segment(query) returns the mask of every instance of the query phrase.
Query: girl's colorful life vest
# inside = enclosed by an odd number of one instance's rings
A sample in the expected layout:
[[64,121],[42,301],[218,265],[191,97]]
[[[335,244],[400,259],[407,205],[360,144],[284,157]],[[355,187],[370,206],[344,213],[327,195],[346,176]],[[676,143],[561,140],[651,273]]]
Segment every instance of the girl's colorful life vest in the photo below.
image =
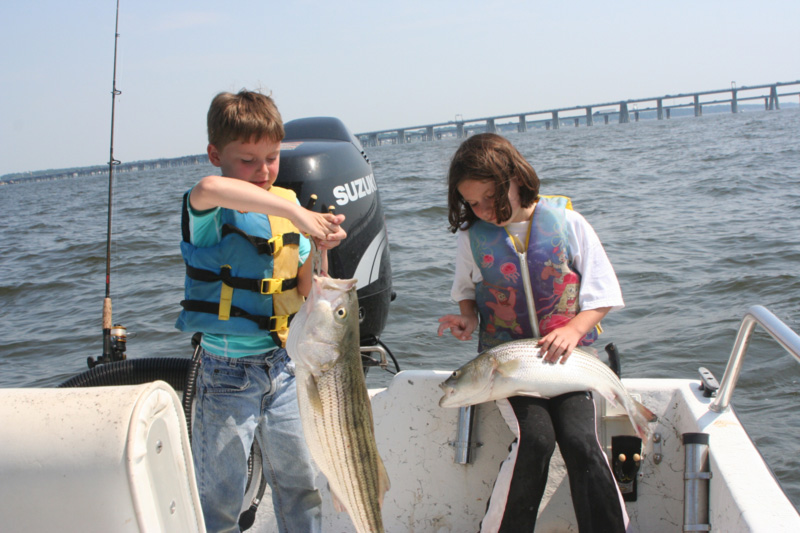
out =
[[[567,324],[580,310],[578,302],[581,280],[580,273],[573,268],[573,254],[569,246],[565,215],[565,209],[572,209],[570,198],[561,196],[540,196],[536,204],[530,225],[527,247],[527,260],[540,334],[544,336],[551,331]],[[480,270],[484,281],[476,285],[476,301],[480,316],[479,351],[516,339],[531,338],[533,334],[526,303],[520,263],[511,238],[504,228],[479,220],[469,230],[471,248],[474,259]],[[580,341],[581,346],[589,345],[597,339],[599,328],[595,328]]]
[[[221,209],[222,237],[219,243],[210,247],[198,247],[191,244],[188,227],[188,191],[184,197],[183,214],[183,240],[181,250],[186,266],[185,298],[181,303],[183,309],[175,326],[182,331],[198,331],[206,333],[257,336],[271,335],[277,346],[285,345],[290,320],[299,309],[304,300],[297,290],[297,274],[299,258],[299,232],[288,219],[226,209]],[[273,186],[269,191],[295,203],[297,195],[291,190]]]

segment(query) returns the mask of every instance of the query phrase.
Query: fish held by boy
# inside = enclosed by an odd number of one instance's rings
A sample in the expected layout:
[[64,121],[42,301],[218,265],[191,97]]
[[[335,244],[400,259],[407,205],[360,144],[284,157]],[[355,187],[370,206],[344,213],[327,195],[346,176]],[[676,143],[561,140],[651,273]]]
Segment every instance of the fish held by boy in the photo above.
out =
[[527,396],[550,398],[574,391],[592,390],[600,394],[613,404],[622,403],[638,435],[645,441],[651,433],[649,424],[657,419],[656,415],[643,405],[632,398],[614,372],[596,357],[576,347],[564,364],[546,362],[541,355],[537,339],[524,339],[505,343],[485,351],[458,369],[440,385],[445,394],[438,403],[442,407],[461,407],[514,396]]
[[383,532],[381,509],[384,493],[389,487],[389,480],[375,442],[372,412],[361,361],[356,279],[344,280],[314,275],[310,295],[292,321],[287,342],[287,352],[296,365],[297,392],[305,438],[313,458],[328,480],[336,511],[346,510],[358,532]]

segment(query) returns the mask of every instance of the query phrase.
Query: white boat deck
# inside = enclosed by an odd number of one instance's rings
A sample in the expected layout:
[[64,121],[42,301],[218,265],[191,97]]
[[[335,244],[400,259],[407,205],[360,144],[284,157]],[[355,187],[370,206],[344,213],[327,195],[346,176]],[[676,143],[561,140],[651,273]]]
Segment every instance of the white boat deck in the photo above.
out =
[[[441,392],[438,386],[450,373],[442,371],[405,371],[396,375],[388,388],[371,391],[378,447],[386,465],[392,485],[384,499],[383,514],[386,532],[447,532],[478,531],[500,463],[506,458],[508,447],[513,438],[493,402],[477,406],[473,437],[476,445],[473,464],[455,464],[453,442],[456,437],[458,410],[438,407]],[[683,433],[704,432],[710,435],[709,463],[712,475],[709,494],[710,522],[714,531],[745,531],[800,532],[800,516],[777,483],[731,409],[719,414],[707,410],[712,399],[703,397],[696,380],[627,379],[622,381],[632,394],[660,416],[652,430],[660,436],[662,461],[656,464],[652,440],[644,446],[642,465],[639,473],[637,501],[626,503],[633,532],[680,531],[683,527],[684,499],[684,459]],[[551,466],[548,487],[541,506],[536,533],[576,531],[566,472],[557,452]],[[323,492],[324,531],[352,531],[347,514],[334,512],[324,477],[318,479]],[[610,451],[610,438],[615,434],[634,434],[626,415],[609,405],[605,421],[605,441]],[[271,504],[267,493],[260,509],[254,531],[272,531]]]

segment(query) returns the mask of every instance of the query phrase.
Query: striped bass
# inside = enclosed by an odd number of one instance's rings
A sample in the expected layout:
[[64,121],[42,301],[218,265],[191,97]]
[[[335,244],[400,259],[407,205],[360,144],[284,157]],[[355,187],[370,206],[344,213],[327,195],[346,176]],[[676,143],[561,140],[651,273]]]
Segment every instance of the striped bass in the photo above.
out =
[[346,510],[359,533],[383,532],[381,509],[384,493],[389,487],[389,480],[375,442],[372,412],[360,356],[359,313],[355,279],[343,280],[314,275],[310,295],[292,321],[287,342],[287,352],[296,365],[297,392],[305,438],[314,461],[327,478],[336,511]]
[[445,394],[438,403],[442,407],[461,407],[514,396],[527,396],[552,398],[569,392],[591,390],[600,394],[613,404],[621,403],[628,415],[638,435],[645,441],[650,435],[649,422],[654,422],[658,417],[643,405],[632,398],[614,372],[596,357],[576,347],[563,364],[544,362],[537,339],[524,339],[505,343],[485,351],[458,369],[440,385]]

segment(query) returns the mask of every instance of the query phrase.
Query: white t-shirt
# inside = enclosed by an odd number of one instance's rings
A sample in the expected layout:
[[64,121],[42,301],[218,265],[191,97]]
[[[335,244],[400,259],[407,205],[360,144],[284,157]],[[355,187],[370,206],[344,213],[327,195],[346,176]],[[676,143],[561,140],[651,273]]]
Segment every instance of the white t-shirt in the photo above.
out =
[[[572,267],[581,274],[579,305],[581,310],[610,307],[614,310],[624,308],[624,303],[619,283],[609,259],[595,231],[582,215],[572,210],[565,210],[570,249],[574,252]],[[482,276],[472,254],[468,231],[458,231],[457,253],[455,269],[455,277],[451,292],[452,299],[456,302],[463,300],[475,300],[475,285],[482,281]],[[509,232],[519,237],[524,244],[528,226],[527,222],[513,223],[508,226]]]

